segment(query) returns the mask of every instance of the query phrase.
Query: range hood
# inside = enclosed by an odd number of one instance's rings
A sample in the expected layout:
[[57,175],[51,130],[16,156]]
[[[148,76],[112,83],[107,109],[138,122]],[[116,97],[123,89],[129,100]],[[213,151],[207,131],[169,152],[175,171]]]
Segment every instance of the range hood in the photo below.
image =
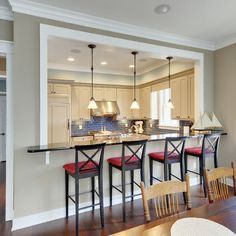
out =
[[96,109],[92,109],[91,111],[91,115],[94,116],[114,116],[120,114],[120,111],[118,105],[116,101],[107,101],[103,100],[105,101],[96,101],[97,107]]

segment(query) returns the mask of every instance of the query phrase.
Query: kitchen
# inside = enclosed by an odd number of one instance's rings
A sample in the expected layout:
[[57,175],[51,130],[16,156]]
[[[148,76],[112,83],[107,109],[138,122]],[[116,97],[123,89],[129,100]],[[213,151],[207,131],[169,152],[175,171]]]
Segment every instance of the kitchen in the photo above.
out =
[[[105,135],[112,131],[114,136],[114,132],[119,133],[127,133],[134,132],[131,128],[137,121],[141,121],[143,127],[139,133],[149,134],[164,133],[173,133],[181,131],[184,125],[189,127],[194,121],[194,62],[190,60],[177,59],[171,60],[170,70],[171,70],[170,86],[168,75],[168,61],[166,58],[158,59],[151,58],[148,53],[140,52],[136,55],[137,59],[137,75],[136,84],[134,88],[134,68],[133,56],[130,50],[102,45],[98,45],[94,50],[94,73],[93,96],[96,101],[103,101],[99,108],[106,103],[105,101],[112,101],[114,106],[114,111],[108,112],[88,109],[89,100],[91,96],[91,92],[90,51],[86,42],[68,40],[55,37],[49,40],[48,47],[49,52],[48,75],[48,143],[73,143],[80,140],[89,140],[93,139],[92,132],[96,137],[100,134]],[[134,89],[135,89],[135,97],[141,109],[132,109],[130,108],[134,95]],[[170,96],[174,106],[174,109],[168,109],[167,102]],[[114,53],[116,57],[115,63],[113,60]],[[169,85],[171,89],[171,96],[169,91]]]

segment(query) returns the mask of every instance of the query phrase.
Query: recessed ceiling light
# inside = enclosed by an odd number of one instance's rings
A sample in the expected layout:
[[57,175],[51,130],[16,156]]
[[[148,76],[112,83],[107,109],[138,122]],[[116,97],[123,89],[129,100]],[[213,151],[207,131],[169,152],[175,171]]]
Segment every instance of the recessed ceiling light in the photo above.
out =
[[76,49],[71,49],[70,52],[76,54],[80,53],[80,50],[75,48]]
[[71,62],[74,62],[76,60],[72,57],[68,57],[67,60]]
[[102,61],[101,64],[102,65],[107,65],[107,62],[106,61]]
[[129,68],[134,68],[134,65],[129,65]]
[[160,4],[162,5],[158,5],[154,10],[156,13],[162,15],[160,14],[165,14],[169,12],[171,8],[170,5],[166,4]]

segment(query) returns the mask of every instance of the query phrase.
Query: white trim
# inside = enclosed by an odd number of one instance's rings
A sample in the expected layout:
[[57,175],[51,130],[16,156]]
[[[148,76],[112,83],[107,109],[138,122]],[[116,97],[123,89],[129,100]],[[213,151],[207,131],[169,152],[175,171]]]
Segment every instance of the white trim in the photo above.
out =
[[47,144],[47,77],[47,40],[49,36],[62,37],[60,38],[76,39],[87,42],[98,44],[102,44],[119,47],[126,48],[132,50],[143,51],[149,53],[150,57],[155,58],[162,58],[171,55],[174,57],[180,58],[191,59],[195,61],[195,84],[196,88],[195,99],[195,117],[196,119],[203,110],[204,112],[204,57],[203,53],[195,52],[187,50],[172,48],[151,44],[143,43],[129,40],[85,32],[64,28],[48,25],[40,24],[40,144],[42,145]]
[[172,34],[134,25],[123,23],[116,21],[90,15],[74,11],[64,9],[36,2],[29,1],[23,0],[9,0],[10,3],[14,12],[17,12],[50,19],[63,22],[94,28],[113,32],[136,36],[138,37],[151,39],[181,45],[198,48],[210,50],[214,50],[215,46],[214,42],[192,38],[174,34]]
[[232,36],[227,38],[216,43],[215,50],[217,50],[231,45],[235,43],[236,43],[236,35],[234,35]]
[[3,20],[13,21],[13,13],[8,7],[0,6],[0,19]]
[[6,66],[7,64],[6,73],[6,89],[7,93],[6,98],[7,99],[6,106],[6,161],[6,202],[5,217],[6,221],[12,220],[14,215],[13,208],[13,174],[14,176],[13,167],[14,156],[13,151],[14,147],[13,142],[14,133],[13,124],[13,103],[12,99],[13,89],[13,80],[12,76],[13,66],[13,44],[12,42],[4,41],[0,41],[0,52],[5,54],[6,58]]

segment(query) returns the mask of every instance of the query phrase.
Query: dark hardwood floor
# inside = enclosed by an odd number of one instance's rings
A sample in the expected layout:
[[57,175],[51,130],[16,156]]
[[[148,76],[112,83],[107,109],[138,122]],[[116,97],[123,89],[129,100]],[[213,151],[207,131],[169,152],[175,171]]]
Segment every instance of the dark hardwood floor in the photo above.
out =
[[[116,205],[111,208],[107,207],[105,209],[105,226],[102,230],[100,224],[100,219],[99,210],[95,210],[95,213],[89,212],[80,214],[80,235],[90,235],[94,236],[99,235],[107,235],[124,230],[128,228],[143,224],[145,220],[143,212],[142,202],[141,200],[137,200],[132,203],[127,203],[127,223],[122,223],[122,209],[121,205]],[[5,163],[0,163],[0,235],[3,236],[54,236],[75,235],[74,228],[75,216],[69,217],[68,221],[61,219],[54,221],[12,232],[11,231],[11,223],[4,220],[5,210]],[[208,201],[204,198],[202,190],[199,186],[191,188],[192,202],[193,207],[197,207],[203,205]]]

